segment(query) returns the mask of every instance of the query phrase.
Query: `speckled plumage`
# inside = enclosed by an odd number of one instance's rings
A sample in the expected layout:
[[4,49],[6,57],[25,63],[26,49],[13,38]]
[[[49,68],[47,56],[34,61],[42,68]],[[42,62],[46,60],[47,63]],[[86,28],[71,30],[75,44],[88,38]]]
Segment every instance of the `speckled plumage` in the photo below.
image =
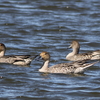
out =
[[97,63],[99,61],[92,63],[86,63],[86,61],[79,61],[68,63],[63,63],[59,64],[49,67],[48,67],[50,59],[50,56],[48,52],[42,52],[40,55],[41,57],[44,61],[44,63],[41,69],[38,70],[41,72],[56,73],[61,73],[65,74],[72,73],[76,74],[80,73],[84,73],[85,69],[86,69],[91,66]]
[[85,53],[81,53],[79,54],[80,45],[79,45],[78,41],[72,41],[71,45],[69,47],[73,49],[73,51],[66,56],[66,59],[71,61],[75,61],[86,60],[95,60],[100,59],[100,50],[93,51]]
[[2,43],[0,43],[0,63],[7,63],[17,65],[29,65],[31,62],[35,57],[33,57],[30,55],[5,55],[6,48],[4,44]]

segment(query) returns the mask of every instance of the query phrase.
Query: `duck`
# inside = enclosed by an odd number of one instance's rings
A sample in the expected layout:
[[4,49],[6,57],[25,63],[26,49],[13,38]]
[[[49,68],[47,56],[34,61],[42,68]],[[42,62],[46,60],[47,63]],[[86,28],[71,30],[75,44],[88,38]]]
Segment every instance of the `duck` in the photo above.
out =
[[79,42],[74,40],[73,42],[72,40],[72,42],[68,48],[72,48],[74,50],[66,56],[66,59],[70,61],[74,61],[85,60],[99,60],[100,58],[100,50],[92,51],[85,53],[79,53],[80,47],[80,46]]
[[2,43],[0,43],[0,63],[7,63],[17,65],[24,65],[22,66],[26,65],[24,66],[29,65],[30,65],[31,61],[35,59],[34,58],[38,55],[33,56],[29,55],[5,55],[6,50],[6,46]]
[[78,61],[67,63],[63,63],[57,64],[53,66],[49,67],[50,58],[50,54],[48,52],[44,51],[42,52],[38,55],[38,59],[42,59],[44,62],[42,67],[38,70],[39,72],[50,73],[55,73],[70,74],[80,74],[84,73],[85,70],[90,67],[99,62],[100,61],[96,61],[92,63],[86,63],[86,61]]

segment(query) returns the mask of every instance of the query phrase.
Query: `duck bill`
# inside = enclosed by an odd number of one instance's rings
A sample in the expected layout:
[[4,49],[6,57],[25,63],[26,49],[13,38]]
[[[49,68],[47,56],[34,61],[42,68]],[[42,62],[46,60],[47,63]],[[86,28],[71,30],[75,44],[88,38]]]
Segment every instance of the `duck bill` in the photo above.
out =
[[72,48],[71,44],[69,47],[66,48],[68,49]]
[[39,61],[43,59],[42,58],[40,55],[37,55],[35,58],[35,60]]

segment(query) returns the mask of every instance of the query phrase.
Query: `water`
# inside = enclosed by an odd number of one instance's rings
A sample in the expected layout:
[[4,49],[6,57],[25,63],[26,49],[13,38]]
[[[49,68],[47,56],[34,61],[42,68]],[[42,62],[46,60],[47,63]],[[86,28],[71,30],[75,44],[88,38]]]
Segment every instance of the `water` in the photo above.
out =
[[[100,43],[99,45],[100,39],[100,1],[98,0],[42,0],[1,0],[0,3],[0,41],[6,45],[7,49],[6,53],[7,55],[16,54],[29,54],[33,55],[38,54],[43,51],[48,51],[51,55],[51,61],[50,65],[54,65],[54,64],[66,62],[65,57],[71,50],[66,49],[69,45],[71,41],[76,40],[80,41],[81,47],[81,52],[85,52],[93,50],[97,50],[100,49]],[[74,75],[52,74],[46,74],[38,72],[38,69],[42,66],[42,62],[37,61],[33,61],[29,67],[22,66],[18,66],[7,64],[0,64],[0,100],[52,100],[50,99],[57,100],[81,100],[85,99],[92,100],[100,100],[100,68],[99,63],[90,68],[82,75]]]

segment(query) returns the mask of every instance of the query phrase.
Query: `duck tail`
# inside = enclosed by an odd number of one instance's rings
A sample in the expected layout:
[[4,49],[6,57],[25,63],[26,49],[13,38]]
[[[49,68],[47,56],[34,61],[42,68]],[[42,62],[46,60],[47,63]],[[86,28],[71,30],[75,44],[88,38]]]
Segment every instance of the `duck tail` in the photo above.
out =
[[34,55],[36,56],[31,56],[30,59],[33,60],[39,55]]
[[85,64],[83,65],[86,66],[82,68],[84,69],[89,68],[89,67],[94,65],[95,64],[99,62],[100,61],[96,61],[96,62]]
[[84,73],[85,70],[90,67],[99,62],[100,61],[98,61],[91,63],[87,63],[83,64],[83,67],[78,67],[75,71],[74,73],[76,74],[80,73]]

